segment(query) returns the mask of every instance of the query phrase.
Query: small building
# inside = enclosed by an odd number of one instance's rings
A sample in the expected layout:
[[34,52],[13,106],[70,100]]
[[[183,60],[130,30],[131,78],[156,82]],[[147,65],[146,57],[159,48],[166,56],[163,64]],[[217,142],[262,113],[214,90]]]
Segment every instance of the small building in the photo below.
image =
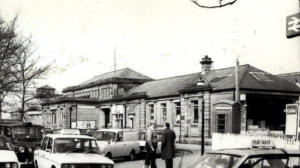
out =
[[144,130],[152,120],[161,126],[166,122],[170,123],[178,136],[190,138],[196,138],[201,136],[202,122],[204,122],[205,137],[210,137],[213,132],[232,133],[239,133],[243,131],[256,130],[278,130],[285,121],[284,109],[286,104],[295,102],[298,98],[300,94],[300,88],[294,83],[249,65],[238,66],[239,91],[240,101],[236,101],[235,93],[236,89],[235,79],[236,79],[235,67],[212,70],[211,68],[213,61],[207,56],[201,59],[202,68],[201,72],[190,74],[154,80],[144,75],[127,68],[99,75],[79,85],[70,87],[63,90],[64,96],[48,100],[42,104],[43,114],[52,114],[51,120],[46,120],[48,125],[58,128],[67,128],[71,127],[92,128],[96,129],[105,127],[126,128],[130,128],[136,130]]

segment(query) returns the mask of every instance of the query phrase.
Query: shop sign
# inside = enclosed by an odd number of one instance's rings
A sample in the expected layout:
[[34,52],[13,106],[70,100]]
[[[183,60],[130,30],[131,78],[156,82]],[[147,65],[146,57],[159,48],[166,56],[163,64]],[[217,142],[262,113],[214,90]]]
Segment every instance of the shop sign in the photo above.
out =
[[89,120],[80,120],[82,121],[77,121],[77,125],[76,127],[76,122],[72,122],[72,128],[85,129],[95,129],[96,127],[96,121],[92,120],[93,121]]
[[112,114],[123,114],[124,112],[124,106],[122,105],[113,105],[111,108]]
[[286,111],[285,109],[286,114],[297,114],[298,109],[298,105],[296,104],[289,104],[287,105],[286,106]]
[[289,16],[287,16],[286,21],[286,34],[287,38],[291,38],[297,36],[299,36],[300,34],[300,12]]

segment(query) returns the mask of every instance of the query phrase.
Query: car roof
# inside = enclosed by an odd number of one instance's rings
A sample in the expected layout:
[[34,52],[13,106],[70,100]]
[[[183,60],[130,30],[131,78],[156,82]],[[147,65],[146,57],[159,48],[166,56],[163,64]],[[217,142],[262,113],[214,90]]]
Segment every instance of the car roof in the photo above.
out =
[[225,149],[213,151],[207,152],[209,154],[227,154],[232,155],[247,156],[264,155],[282,154],[293,154],[300,155],[300,151],[296,150],[292,150],[276,149],[258,148],[242,148],[240,149]]
[[134,132],[134,131],[127,129],[112,128],[111,128],[106,128],[104,129],[100,129],[96,130],[96,132],[101,131],[115,132],[116,132],[116,133],[121,131],[126,132]]
[[94,138],[89,136],[83,135],[72,135],[58,134],[48,134],[45,136],[50,137],[54,139],[59,138],[77,138],[92,139],[96,139]]

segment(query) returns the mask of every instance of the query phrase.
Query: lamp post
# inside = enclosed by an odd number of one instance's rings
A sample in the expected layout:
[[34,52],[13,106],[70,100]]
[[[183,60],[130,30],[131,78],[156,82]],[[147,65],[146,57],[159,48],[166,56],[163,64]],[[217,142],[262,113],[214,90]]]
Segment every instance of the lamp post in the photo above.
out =
[[204,130],[205,124],[204,125],[205,120],[204,118],[205,114],[204,116],[205,110],[205,103],[204,98],[205,90],[209,89],[206,87],[208,87],[207,82],[203,79],[199,79],[201,80],[197,81],[197,86],[200,86],[201,87],[202,95],[202,106],[201,113],[202,111],[201,118],[202,116],[201,121],[201,155],[203,155],[205,151],[205,128]]

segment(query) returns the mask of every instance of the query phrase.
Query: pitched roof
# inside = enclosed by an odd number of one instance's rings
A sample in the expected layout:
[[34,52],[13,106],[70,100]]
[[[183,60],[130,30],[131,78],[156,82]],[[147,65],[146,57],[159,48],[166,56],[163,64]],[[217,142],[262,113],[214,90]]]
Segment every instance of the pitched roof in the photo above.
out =
[[48,86],[50,85],[44,85],[38,88],[39,89],[52,89],[53,90],[55,88]]
[[123,68],[125,69],[116,70],[115,72],[113,71],[101,74],[90,79],[78,85],[69,87],[63,89],[63,92],[65,92],[77,90],[91,87],[96,86],[101,84],[112,83],[135,83],[139,84],[152,80],[151,78],[147,76],[137,72],[129,68]]
[[297,83],[297,82],[300,83],[300,72],[296,72],[292,73],[288,73],[275,75],[277,76],[290,81],[290,82]]
[[[291,92],[295,92],[300,93],[300,89],[295,84],[271,74],[268,73],[247,64],[239,67],[240,88],[246,90],[259,90],[268,91]],[[178,76],[150,81],[130,90],[128,94],[134,94],[140,92],[146,92],[149,98],[162,97],[172,96],[181,94],[179,92],[185,89],[195,87],[197,82],[201,76],[201,72],[186,75]],[[234,74],[235,67],[228,67],[230,68],[219,69],[208,72],[201,77],[209,82],[211,86],[213,91],[228,90],[235,90],[235,72]]]

